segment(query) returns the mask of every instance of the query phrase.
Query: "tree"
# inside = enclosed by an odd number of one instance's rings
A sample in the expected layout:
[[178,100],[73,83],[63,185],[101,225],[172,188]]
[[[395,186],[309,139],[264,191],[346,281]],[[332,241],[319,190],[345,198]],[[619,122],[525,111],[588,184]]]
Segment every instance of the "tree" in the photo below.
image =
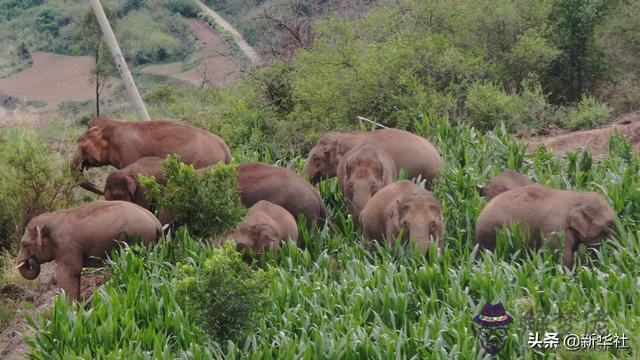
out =
[[607,72],[608,66],[606,58],[601,50],[596,45],[594,34],[597,26],[603,22],[606,14],[607,0],[555,0],[551,14],[551,22],[553,26],[552,40],[561,52],[552,65],[548,74],[552,95],[556,101],[563,102],[567,101],[574,102],[579,100],[588,87],[593,86],[597,80],[602,79]]
[[17,55],[20,60],[26,61],[31,60],[31,55],[28,49],[28,48],[24,42],[23,42],[18,46],[17,51]]
[[[108,77],[116,71],[115,65],[103,40],[102,31],[92,10],[88,10],[83,17],[81,24],[78,31],[74,36],[74,40],[78,43],[83,50],[92,53],[95,61],[92,73],[95,84],[96,118],[100,115],[100,97],[108,81]],[[104,10],[113,28],[114,27],[116,18],[114,13],[109,9],[105,7]]]

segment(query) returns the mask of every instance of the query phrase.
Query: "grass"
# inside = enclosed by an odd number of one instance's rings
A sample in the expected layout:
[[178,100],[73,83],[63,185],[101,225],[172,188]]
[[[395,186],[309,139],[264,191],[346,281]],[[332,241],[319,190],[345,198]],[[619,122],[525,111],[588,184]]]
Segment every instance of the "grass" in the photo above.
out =
[[[59,297],[51,310],[30,323],[37,333],[28,341],[30,356],[35,359],[56,358],[172,358],[333,359],[403,359],[490,358],[481,348],[472,319],[486,303],[501,302],[514,319],[501,358],[633,359],[640,358],[640,296],[638,289],[640,250],[638,227],[640,199],[640,158],[625,139],[612,137],[609,157],[596,163],[587,152],[569,154],[565,162],[543,149],[527,157],[523,145],[512,140],[502,128],[484,135],[463,124],[453,126],[445,119],[432,120],[425,118],[413,124],[415,132],[431,139],[441,151],[446,163],[443,180],[436,185],[435,193],[442,203],[447,226],[445,255],[423,259],[413,246],[364,248],[361,233],[355,230],[334,180],[321,182],[320,190],[332,218],[332,225],[307,231],[302,225],[299,245],[284,245],[277,256],[269,255],[252,265],[276,273],[267,293],[269,300],[253,330],[236,342],[217,343],[207,338],[176,300],[173,280],[182,276],[174,264],[179,262],[199,267],[213,253],[210,245],[182,230],[146,253],[134,245],[114,255],[109,267],[114,277],[84,306],[69,304]],[[545,249],[526,255],[520,231],[502,233],[496,253],[478,257],[473,243],[475,220],[486,202],[474,189],[507,167],[525,173],[534,180],[556,188],[599,191],[609,198],[619,216],[623,230],[614,240],[608,241],[596,252],[581,255],[573,272],[564,270],[559,253]],[[527,343],[529,331],[590,332],[598,328],[612,334],[627,334],[630,350],[577,352],[530,349]],[[284,165],[299,169],[301,159],[293,159]],[[572,313],[572,321],[560,320]]]

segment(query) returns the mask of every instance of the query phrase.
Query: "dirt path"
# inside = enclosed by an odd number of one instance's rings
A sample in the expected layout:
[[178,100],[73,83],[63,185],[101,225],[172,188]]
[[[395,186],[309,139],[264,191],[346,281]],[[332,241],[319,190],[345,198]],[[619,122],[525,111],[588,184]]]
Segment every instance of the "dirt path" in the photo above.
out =
[[221,16],[199,0],[195,0],[203,12],[210,16],[225,30],[231,34],[234,40],[239,47],[250,60],[253,66],[259,65],[261,61],[259,56],[253,47],[247,43],[241,34],[229,23]]

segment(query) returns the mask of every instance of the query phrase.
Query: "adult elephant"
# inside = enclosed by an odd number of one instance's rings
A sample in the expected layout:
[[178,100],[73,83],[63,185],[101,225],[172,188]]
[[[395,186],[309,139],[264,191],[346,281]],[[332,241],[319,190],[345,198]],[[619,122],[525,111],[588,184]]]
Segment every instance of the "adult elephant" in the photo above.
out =
[[172,121],[154,121],[128,122],[104,118],[98,118],[92,122],[90,128],[77,140],[77,147],[72,159],[72,165],[79,170],[108,165],[121,169],[133,163],[143,157],[152,156],[164,158],[168,155],[179,154],[183,162],[199,167],[217,164],[219,162],[229,163],[231,159],[231,153],[224,140],[216,135],[192,126]]
[[30,280],[34,279],[40,274],[40,264],[56,260],[56,281],[71,300],[78,300],[80,292],[80,276],[83,267],[92,267],[101,266],[102,260],[113,250],[119,247],[119,242],[126,241],[132,237],[139,237],[145,245],[149,245],[162,235],[162,226],[152,213],[132,203],[119,201],[98,201],[82,207],[42,214],[30,220],[21,241],[21,246],[17,259],[17,268],[23,277]]
[[409,177],[413,178],[420,175],[430,183],[439,178],[443,167],[443,161],[438,151],[428,140],[406,131],[395,129],[382,129],[369,132],[352,132],[348,133],[334,132],[328,132],[321,137],[317,144],[310,152],[305,165],[304,173],[314,184],[325,178],[336,177],[339,161],[347,152],[368,140],[385,151],[394,161],[398,172],[402,169],[408,172]]
[[[551,238],[550,246],[563,250],[563,262],[566,267],[573,268],[573,254],[581,243],[591,248],[599,245],[604,236],[612,234],[616,228],[616,215],[612,208],[602,195],[592,192],[574,192],[553,189],[534,184],[502,192],[490,201],[481,212],[476,223],[476,233],[475,238],[481,249],[493,251],[496,246],[496,235],[499,230],[517,223],[529,238],[529,245],[533,248],[540,248],[543,237]],[[564,248],[562,249],[557,237],[551,235],[559,232],[564,233]]]

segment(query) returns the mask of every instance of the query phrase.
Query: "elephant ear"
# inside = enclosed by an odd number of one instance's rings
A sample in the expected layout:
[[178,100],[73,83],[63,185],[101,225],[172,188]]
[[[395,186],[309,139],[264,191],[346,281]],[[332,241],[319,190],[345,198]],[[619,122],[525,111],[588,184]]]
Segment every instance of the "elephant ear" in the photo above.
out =
[[388,242],[392,244],[395,243],[395,239],[398,234],[400,229],[399,218],[399,212],[400,200],[396,199],[390,206],[388,210],[385,214],[387,220],[385,226],[386,231],[385,236]]
[[45,225],[41,227],[40,226],[36,226],[36,234],[37,232],[36,242],[38,247],[43,247],[43,239],[48,239],[50,235],[50,230],[48,226]]
[[127,190],[129,193],[132,200],[132,202],[135,198],[135,195],[138,188],[138,182],[137,182],[135,177],[133,176],[128,176],[127,179]]
[[579,234],[581,239],[585,239],[588,235],[590,225],[593,219],[591,212],[586,206],[580,206],[573,209],[569,214],[568,223],[568,227],[573,229]]

